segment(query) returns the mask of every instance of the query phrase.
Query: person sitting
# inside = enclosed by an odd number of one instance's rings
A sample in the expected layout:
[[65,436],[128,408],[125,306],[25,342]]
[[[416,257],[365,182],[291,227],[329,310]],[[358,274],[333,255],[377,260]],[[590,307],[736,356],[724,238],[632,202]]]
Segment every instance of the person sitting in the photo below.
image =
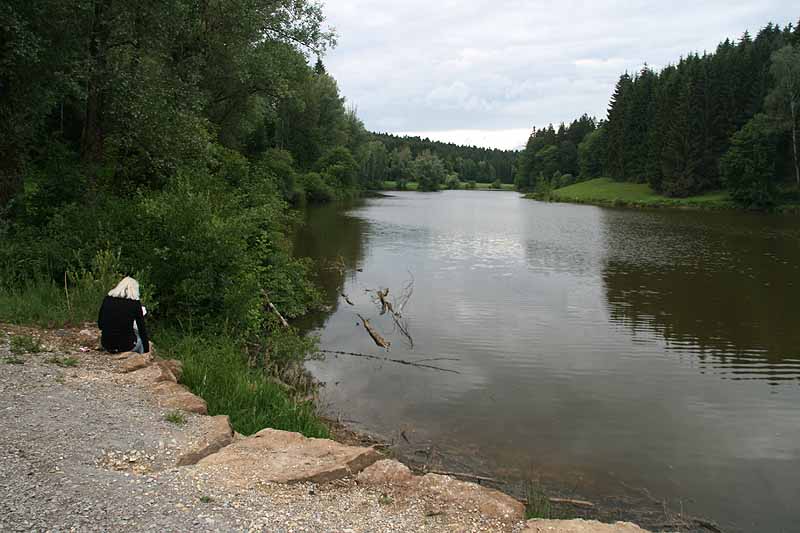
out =
[[98,320],[98,326],[101,331],[101,345],[107,352],[114,353],[131,351],[139,353],[149,353],[150,345],[144,319],[144,310],[140,300],[139,282],[130,277],[124,277],[116,287],[112,289],[104,299],[100,308]]

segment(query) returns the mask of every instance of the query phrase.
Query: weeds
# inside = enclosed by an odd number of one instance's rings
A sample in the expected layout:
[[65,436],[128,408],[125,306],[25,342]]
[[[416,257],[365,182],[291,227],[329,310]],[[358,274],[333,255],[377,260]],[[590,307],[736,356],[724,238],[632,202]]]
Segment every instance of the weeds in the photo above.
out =
[[56,365],[63,368],[72,368],[78,366],[79,362],[78,358],[71,357],[67,357],[61,358],[57,356],[53,356],[47,360],[47,363]]
[[529,480],[526,485],[526,498],[525,513],[526,519],[538,518],[545,519],[555,518],[552,505],[547,495],[539,483]]
[[183,426],[187,424],[187,419],[186,415],[182,412],[178,411],[173,411],[168,413],[164,416],[164,420],[178,426]]
[[10,346],[10,351],[14,354],[37,353],[42,351],[42,345],[40,341],[32,336],[28,335],[16,335],[11,337]]
[[212,497],[205,495],[204,495],[199,498],[200,503],[209,504],[214,502],[214,500]]
[[4,360],[5,364],[17,365],[21,365],[25,363],[26,362],[22,359],[14,356],[9,356],[11,357],[6,357]]

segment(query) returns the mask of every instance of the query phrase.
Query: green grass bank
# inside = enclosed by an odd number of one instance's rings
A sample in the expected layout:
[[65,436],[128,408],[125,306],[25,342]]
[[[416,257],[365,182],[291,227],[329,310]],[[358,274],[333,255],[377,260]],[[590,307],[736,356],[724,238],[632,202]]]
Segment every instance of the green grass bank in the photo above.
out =
[[609,178],[598,178],[551,191],[549,194],[532,193],[526,196],[534,199],[584,204],[619,207],[708,209],[713,210],[735,209],[736,207],[727,192],[722,191],[709,193],[702,195],[683,198],[672,198],[663,196],[656,193],[646,184],[617,182]]

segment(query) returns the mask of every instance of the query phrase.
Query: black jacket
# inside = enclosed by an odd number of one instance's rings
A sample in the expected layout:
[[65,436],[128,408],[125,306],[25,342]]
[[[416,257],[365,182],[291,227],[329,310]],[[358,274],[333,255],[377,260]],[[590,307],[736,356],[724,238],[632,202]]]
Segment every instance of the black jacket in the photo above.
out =
[[113,353],[129,351],[133,349],[136,343],[136,336],[133,326],[135,320],[140,335],[145,353],[149,352],[149,340],[144,320],[141,301],[105,296],[99,312],[98,326],[102,332],[101,343],[106,350]]

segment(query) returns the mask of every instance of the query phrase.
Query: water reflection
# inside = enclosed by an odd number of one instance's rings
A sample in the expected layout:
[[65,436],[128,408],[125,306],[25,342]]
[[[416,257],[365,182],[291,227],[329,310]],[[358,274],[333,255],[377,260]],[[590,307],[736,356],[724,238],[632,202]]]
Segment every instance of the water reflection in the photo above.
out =
[[630,329],[635,337],[657,336],[665,340],[668,351],[696,357],[700,371],[710,371],[733,380],[760,379],[775,385],[800,380],[800,330],[797,326],[797,303],[800,299],[800,235],[797,220],[792,218],[720,213],[673,213],[602,210],[602,217],[608,252],[602,276],[611,320]]
[[348,210],[355,208],[364,202],[355,202],[346,205],[314,207],[304,211],[302,223],[296,228],[293,238],[293,249],[295,256],[310,258],[315,262],[316,284],[323,292],[322,297],[325,308],[322,312],[314,313],[306,317],[299,326],[304,330],[309,331],[322,327],[329,316],[337,310],[341,300],[340,293],[347,277],[352,277],[363,261],[367,240],[365,236],[365,223],[362,219],[347,215]]
[[[318,260],[330,310],[316,319],[324,348],[383,355],[359,325],[356,312],[368,317],[393,342],[391,356],[399,359],[459,358],[453,365],[461,374],[447,374],[358,358],[334,357],[310,363],[311,372],[328,384],[322,394],[330,413],[356,422],[356,427],[396,439],[401,456],[436,447],[438,457],[448,455],[464,467],[511,479],[535,475],[574,488],[590,500],[627,492],[623,485],[645,488],[692,513],[739,524],[760,524],[743,530],[777,531],[794,522],[800,464],[800,388],[796,387],[798,333],[791,328],[800,315],[790,304],[797,301],[800,220],[704,213],[642,212],[531,202],[514,194],[451,191],[440,194],[400,193],[396,197],[366,200],[345,213],[330,207],[309,213],[309,225],[298,235],[297,250]],[[415,292],[405,314],[416,343],[412,350],[392,333],[392,322],[377,311],[364,289],[401,288],[411,271],[416,279]],[[339,305],[341,291],[348,292],[356,306]],[[341,255],[345,271],[324,268]],[[785,384],[770,388],[746,378]]]

